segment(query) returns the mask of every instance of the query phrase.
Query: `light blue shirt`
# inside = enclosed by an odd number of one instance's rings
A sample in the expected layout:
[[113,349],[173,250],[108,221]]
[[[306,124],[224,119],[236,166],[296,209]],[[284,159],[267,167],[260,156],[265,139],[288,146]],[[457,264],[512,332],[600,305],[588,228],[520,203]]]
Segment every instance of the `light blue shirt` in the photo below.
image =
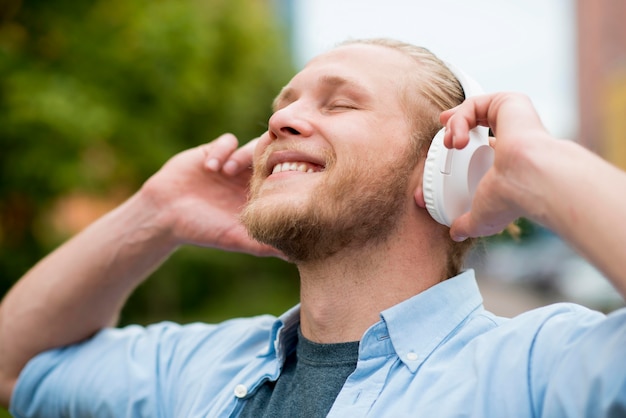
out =
[[[339,394],[328,416],[333,417],[618,417],[626,416],[626,310],[606,316],[573,304],[559,304],[531,311],[512,319],[499,318],[485,310],[472,271],[467,271],[381,313],[380,320],[366,331],[360,344],[358,364]],[[104,330],[87,342],[41,354],[29,362],[20,377],[12,398],[11,411],[16,417],[220,417],[237,417],[246,401],[265,380],[278,378],[283,361],[294,345],[299,321],[298,307],[277,318],[269,316],[231,320],[218,325],[162,323],[144,328],[136,326]]]

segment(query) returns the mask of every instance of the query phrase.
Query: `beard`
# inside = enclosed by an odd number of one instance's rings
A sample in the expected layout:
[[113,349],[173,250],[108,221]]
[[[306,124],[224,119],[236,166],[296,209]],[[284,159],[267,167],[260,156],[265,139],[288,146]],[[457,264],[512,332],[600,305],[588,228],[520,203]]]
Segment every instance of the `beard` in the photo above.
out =
[[351,158],[339,168],[332,160],[327,166],[322,183],[317,186],[301,204],[277,204],[260,196],[263,179],[261,175],[263,163],[256,164],[250,188],[250,197],[241,215],[241,220],[252,238],[278,249],[293,262],[300,263],[324,260],[344,249],[383,243],[389,238],[398,226],[399,220],[405,209],[408,181],[417,161],[413,152],[409,152],[399,161],[395,161],[375,170],[370,170],[368,165]]

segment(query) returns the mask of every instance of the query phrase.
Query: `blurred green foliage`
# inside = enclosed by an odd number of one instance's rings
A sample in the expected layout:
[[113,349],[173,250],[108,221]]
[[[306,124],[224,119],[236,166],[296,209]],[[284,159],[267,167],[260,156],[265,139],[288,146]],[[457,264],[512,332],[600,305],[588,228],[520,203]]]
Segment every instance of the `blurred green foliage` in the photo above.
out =
[[[243,142],[259,135],[265,129],[273,97],[293,73],[287,42],[271,0],[114,0],[49,1],[35,0],[20,5],[15,0],[0,8],[0,262],[0,296],[32,265],[89,221],[131,194],[174,153],[210,140],[224,132],[234,132]],[[298,284],[295,269],[283,262],[201,249],[182,248],[131,297],[121,323],[146,323],[162,319],[215,321],[233,315],[248,315],[264,312],[279,313],[297,301]]]

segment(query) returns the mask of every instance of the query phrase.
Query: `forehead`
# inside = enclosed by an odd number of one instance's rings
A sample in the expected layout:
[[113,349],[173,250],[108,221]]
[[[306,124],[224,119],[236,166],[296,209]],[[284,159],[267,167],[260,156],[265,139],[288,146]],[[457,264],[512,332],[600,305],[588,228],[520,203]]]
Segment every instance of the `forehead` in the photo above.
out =
[[402,88],[409,73],[417,70],[417,65],[411,58],[396,50],[383,46],[364,44],[352,44],[338,47],[314,58],[289,82],[285,89],[296,89],[314,86],[318,83],[331,81],[334,85],[345,84],[360,86],[378,96],[386,92],[397,92]]

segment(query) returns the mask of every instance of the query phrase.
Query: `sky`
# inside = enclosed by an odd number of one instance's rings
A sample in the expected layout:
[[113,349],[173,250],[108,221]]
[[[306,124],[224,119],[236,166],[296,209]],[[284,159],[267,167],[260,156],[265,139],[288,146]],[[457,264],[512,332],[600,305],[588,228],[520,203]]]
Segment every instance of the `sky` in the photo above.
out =
[[293,0],[293,40],[297,64],[300,68],[312,57],[331,48],[337,43],[349,38],[390,37],[427,47],[441,58],[459,67],[478,81],[486,92],[505,91],[518,91],[526,94],[531,98],[548,130],[555,136],[573,138],[577,135],[576,47],[575,0],[332,0]]

